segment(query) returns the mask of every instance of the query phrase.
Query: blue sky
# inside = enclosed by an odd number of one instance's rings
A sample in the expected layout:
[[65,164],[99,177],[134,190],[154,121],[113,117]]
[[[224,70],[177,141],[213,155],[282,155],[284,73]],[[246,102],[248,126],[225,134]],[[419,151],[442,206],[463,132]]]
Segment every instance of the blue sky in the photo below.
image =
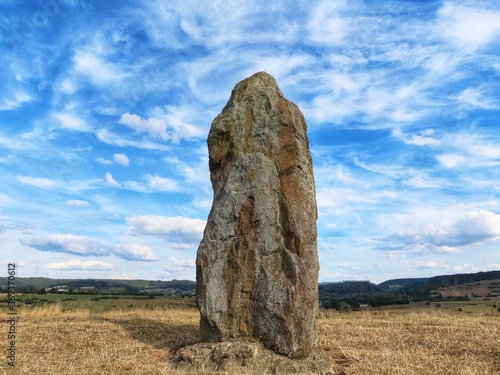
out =
[[261,70],[273,74],[286,97],[299,105],[307,121],[317,189],[320,281],[359,280],[383,281],[391,278],[495,270],[500,269],[500,5],[497,1],[304,1],[182,0],[156,1],[0,0],[0,242],[0,262],[18,261],[20,276],[170,279],[195,279],[194,259],[212,201],[206,140],[212,119],[222,110],[235,83]]

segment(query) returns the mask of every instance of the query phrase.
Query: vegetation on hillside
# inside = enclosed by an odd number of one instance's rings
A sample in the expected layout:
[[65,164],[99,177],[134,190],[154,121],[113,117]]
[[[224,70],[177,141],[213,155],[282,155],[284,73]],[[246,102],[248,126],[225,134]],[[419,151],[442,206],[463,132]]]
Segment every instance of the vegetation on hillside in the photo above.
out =
[[[105,279],[54,279],[38,277],[30,277],[26,278],[16,278],[16,291],[22,293],[58,292],[69,293],[102,294],[137,294],[141,293],[150,294],[162,294],[167,290],[171,290],[181,292],[187,292],[194,291],[196,287],[196,283],[189,280],[172,280],[168,281],[156,280],[127,280]],[[7,277],[0,277],[0,290],[7,290]]]
[[[335,309],[341,311],[348,309],[360,310],[365,304],[374,307],[398,304],[408,304],[413,301],[418,302],[427,301],[431,302],[450,301],[465,301],[477,299],[484,300],[493,300],[500,299],[500,271],[493,271],[468,274],[445,275],[428,278],[413,278],[389,280],[377,285],[366,281],[347,281],[335,283],[323,283],[319,285],[319,294],[322,307]],[[484,287],[478,288],[479,283]]]
[[[483,300],[500,300],[500,271],[492,271],[469,274],[461,274],[437,276],[429,278],[412,278],[388,280],[377,285],[367,281],[347,281],[332,283],[321,283],[318,287],[321,306],[325,308],[331,308],[340,311],[363,309],[367,306],[375,307],[398,304],[408,304],[412,301],[416,302],[427,301],[431,302],[454,301]],[[117,295],[143,294],[156,295],[193,295],[196,287],[195,282],[187,280],[173,280],[169,281],[155,280],[123,280],[101,279],[54,279],[40,278],[16,278],[16,288],[18,293],[45,293],[90,294],[97,295],[102,294]],[[0,290],[6,290],[7,284],[7,278],[3,277],[0,281]]]

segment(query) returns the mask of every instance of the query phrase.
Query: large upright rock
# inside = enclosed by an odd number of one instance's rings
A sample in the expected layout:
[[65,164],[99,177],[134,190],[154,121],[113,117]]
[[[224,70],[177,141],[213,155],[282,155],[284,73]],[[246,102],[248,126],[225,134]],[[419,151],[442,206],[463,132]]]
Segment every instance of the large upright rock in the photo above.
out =
[[243,336],[255,337],[274,352],[296,358],[308,356],[316,341],[315,325],[318,297],[317,293],[318,271],[315,185],[305,121],[298,107],[283,96],[274,78],[266,73],[260,72],[238,83],[222,113],[214,119],[208,138],[210,175],[214,191],[214,200],[196,260],[197,282],[196,300],[201,313],[200,327],[202,341],[214,341]]

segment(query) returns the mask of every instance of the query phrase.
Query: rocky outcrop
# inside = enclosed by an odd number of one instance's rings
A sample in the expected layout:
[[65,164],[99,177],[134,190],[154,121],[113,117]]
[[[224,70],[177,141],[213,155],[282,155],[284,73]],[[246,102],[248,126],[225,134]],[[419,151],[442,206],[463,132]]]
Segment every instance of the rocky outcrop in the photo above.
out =
[[317,289],[319,267],[317,253],[317,213],[313,172],[305,121],[298,107],[283,96],[274,78],[266,73],[260,72],[238,83],[233,90],[231,97],[221,113],[213,121],[208,138],[210,175],[214,191],[214,200],[196,259],[197,283],[196,301],[201,313],[200,331],[202,341],[215,341],[244,336],[255,337],[274,352],[293,358],[301,358],[308,355],[316,344],[315,321],[318,300]]
[[233,374],[261,375],[270,374],[337,374],[340,366],[333,365],[331,360],[327,354],[316,351],[310,354],[307,358],[296,360],[277,354],[270,350],[263,347],[260,343],[248,340],[235,339],[219,343],[200,343],[179,349],[171,362],[173,366],[177,371],[191,374],[196,373],[217,372]]

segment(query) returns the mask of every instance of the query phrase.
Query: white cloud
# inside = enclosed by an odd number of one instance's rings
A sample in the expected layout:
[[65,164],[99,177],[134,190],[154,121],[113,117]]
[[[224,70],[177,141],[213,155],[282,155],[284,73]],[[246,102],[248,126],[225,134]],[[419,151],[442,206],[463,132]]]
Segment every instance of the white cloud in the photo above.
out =
[[426,129],[420,132],[421,135],[424,136],[431,136],[435,134],[435,131],[436,130],[428,128],[430,129]]
[[420,269],[449,269],[452,268],[448,265],[444,264],[440,264],[432,261],[427,261],[429,262],[412,262],[412,266],[413,265]]
[[74,81],[67,79],[63,81],[62,81],[59,88],[60,88],[61,91],[67,94],[71,94],[75,93],[78,89],[78,87]]
[[202,209],[208,212],[210,209],[213,203],[211,199],[199,199],[195,198],[191,202],[193,206],[199,209]]
[[183,259],[173,258],[169,258],[169,264],[167,267],[187,268],[195,268],[195,259]]
[[16,263],[17,266],[21,267],[25,267],[26,265],[27,264],[23,262],[19,262],[14,259],[9,259],[7,260],[1,261],[0,264],[2,264],[7,265],[12,263]]
[[412,177],[403,181],[404,184],[411,187],[419,189],[424,189],[431,188],[435,189],[441,187],[441,186],[440,182],[435,179],[431,179],[427,176],[422,174],[417,174]]
[[130,244],[120,244],[113,247],[112,251],[115,255],[126,260],[131,261],[156,261],[160,259],[149,247],[140,245]]
[[130,161],[128,157],[124,154],[114,154],[113,157],[115,161],[119,164],[123,165],[124,166],[129,166]]
[[438,12],[438,20],[435,32],[435,35],[439,35],[447,39],[459,49],[471,53],[481,48],[494,41],[500,34],[500,11],[478,7],[475,8],[462,5],[448,0]]
[[172,243],[174,244],[170,244],[170,248],[177,250],[187,250],[193,247],[193,244],[191,243]]
[[47,264],[45,267],[49,269],[56,270],[82,270],[103,271],[111,271],[114,267],[110,264],[98,261],[84,261],[77,259],[71,259],[67,261],[60,263],[55,263]]
[[[75,71],[84,76],[89,78],[91,83],[96,86],[101,86],[109,84],[115,84],[129,76],[125,72],[121,71],[120,67],[116,64],[105,61],[105,57],[101,56],[90,49],[86,50],[82,50],[77,52],[73,58]],[[97,45],[97,49],[103,47]],[[99,42],[95,41],[93,42],[97,43]]]
[[466,160],[465,156],[458,154],[442,154],[444,155],[440,155],[436,156],[436,159],[446,168],[454,168],[460,165],[466,161]]
[[429,269],[437,269],[450,270],[454,272],[461,273],[470,272],[470,273],[482,271],[482,268],[469,263],[461,265],[450,265],[436,262],[432,261],[426,262],[411,262],[411,264],[417,268],[422,270]]
[[311,56],[304,54],[284,54],[282,55],[273,56],[267,57],[260,57],[255,63],[255,71],[266,71],[277,79],[278,79],[279,81],[280,77],[285,77],[291,72],[296,69],[304,68],[308,66],[314,62],[314,60]]
[[86,123],[85,121],[73,115],[62,113],[57,113],[59,114],[54,114],[53,116],[58,119],[62,127],[69,130],[78,131],[88,131],[90,128]]
[[355,119],[361,122],[357,126],[377,129],[392,128],[397,124],[404,124],[414,122],[426,116],[430,109],[424,90],[428,88],[427,82],[418,84],[409,84],[405,82],[393,81],[386,70],[373,71],[355,69],[349,70],[340,72],[335,69],[324,71],[313,80],[302,83],[316,88],[311,100],[300,105],[307,118],[319,123],[327,122],[341,124],[348,122],[356,124]]
[[499,166],[500,166],[500,147],[493,134],[484,133],[480,133],[473,131],[459,131],[459,132],[447,134],[443,139],[443,144],[445,145],[447,152],[436,157],[439,162],[446,168],[454,168],[458,167],[474,169],[484,168],[488,171]]
[[169,151],[170,147],[160,143],[156,143],[146,139],[138,140],[130,139],[114,133],[107,129],[99,129],[96,133],[97,138],[102,142],[116,146],[121,147],[132,147],[140,149],[148,150],[152,150]]
[[182,139],[188,139],[206,137],[206,130],[198,127],[192,124],[199,123],[205,124],[206,120],[206,114],[200,113],[199,108],[188,105],[172,106],[174,105],[166,105],[163,107],[156,107],[152,109],[151,114],[156,118],[165,120],[169,127],[169,134],[173,143],[177,143]]
[[467,88],[458,95],[457,100],[460,106],[466,109],[476,109],[478,108],[487,110],[496,108],[496,106],[492,100],[484,98],[485,93],[482,89]]
[[33,99],[30,95],[24,92],[16,92],[13,94],[13,98],[10,98],[4,99],[2,103],[0,103],[0,111],[4,111],[17,109],[20,106],[24,103],[26,103],[32,101]]
[[138,133],[147,133],[153,139],[164,141],[170,141],[177,144],[181,139],[188,139],[204,135],[204,132],[191,124],[191,118],[196,116],[196,111],[189,108],[183,107],[165,106],[164,110],[158,107],[153,109],[152,113],[156,116],[146,119],[142,119],[139,115],[126,113],[121,116],[119,123],[124,125],[132,129]]
[[195,264],[195,259],[179,259],[174,257],[169,259],[168,265],[165,265],[164,270],[166,274],[166,277],[181,278],[193,279],[195,275],[194,276]]
[[113,163],[113,161],[112,160],[108,160],[101,157],[100,157],[96,159],[97,162],[104,165],[112,165]]
[[440,253],[458,253],[459,251],[457,248],[449,246],[436,246],[434,249],[435,252]]
[[329,0],[327,1],[321,1],[317,2],[315,7],[311,12],[307,21],[307,27],[309,35],[309,40],[315,43],[333,46],[342,44],[349,30],[349,20],[342,17],[341,13],[347,6],[346,1],[342,0]]
[[150,215],[139,215],[137,216],[131,216],[126,218],[127,223],[131,225],[129,233],[133,235],[149,235],[167,239],[169,242],[178,243],[196,243],[200,241],[206,224],[204,220],[188,218],[179,216],[175,217]]
[[102,186],[102,179],[89,179],[87,180],[72,180],[65,182],[60,182],[59,188],[62,190],[73,193],[77,193],[81,191],[90,190],[95,189]]
[[112,173],[106,172],[105,176],[106,180],[106,182],[109,186],[116,187],[121,187],[121,184],[116,181],[111,174]]
[[388,251],[387,254],[388,259],[391,260],[405,259],[406,257],[406,256],[405,252],[401,251]]
[[479,267],[469,263],[469,264],[454,266],[451,268],[456,272],[464,273],[467,272],[471,273],[473,272],[477,272],[481,271],[481,267]]
[[88,237],[69,234],[57,234],[49,236],[22,240],[19,241],[24,245],[40,251],[55,252],[59,252],[85,256],[95,255],[104,256],[109,255],[110,252],[108,247],[103,244]]
[[148,174],[144,177],[146,181],[145,183],[134,181],[127,181],[124,183],[125,187],[131,190],[147,193],[156,192],[169,192],[178,190],[178,183],[174,180],[168,178],[164,178],[159,176],[153,176]]
[[479,244],[500,239],[500,215],[494,213],[489,211],[482,210],[480,211],[471,211],[466,214],[464,218],[444,222],[436,224],[429,224],[415,230],[401,231],[386,238],[387,241],[402,244],[405,249],[411,249],[415,251],[428,250],[444,253],[457,252],[459,247],[475,244]]
[[152,138],[161,140],[166,141],[171,138],[167,133],[168,126],[164,120],[154,118],[150,118],[146,120],[135,114],[124,113],[118,123],[125,125],[139,133],[145,132],[149,134]]
[[90,206],[90,203],[86,201],[80,200],[67,200],[66,203],[67,205],[72,206],[82,207],[86,207]]
[[146,179],[150,188],[155,191],[172,191],[177,189],[178,187],[177,182],[173,180],[168,178],[164,178],[159,176],[154,176],[148,175],[147,174]]
[[16,177],[18,181],[24,184],[37,187],[43,189],[50,189],[57,188],[60,184],[58,181],[46,178],[40,178],[28,176],[22,176],[18,175]]
[[57,189],[68,192],[75,193],[82,191],[96,188],[102,185],[102,180],[96,179],[82,180],[78,180],[62,181],[45,178],[41,178],[28,176],[23,176],[17,175],[16,179],[21,183],[32,186],[47,190],[52,190]]
[[206,184],[209,180],[210,173],[209,168],[207,161],[208,155],[208,149],[203,148],[198,150],[200,156],[198,160],[192,163],[188,163],[176,157],[169,157],[164,159],[166,163],[175,168],[177,174],[181,175],[185,180],[185,182],[193,184],[200,186]]
[[[209,50],[221,51],[239,44],[241,40],[247,40],[251,38],[253,43],[263,43],[271,41],[281,41],[288,40],[294,35],[295,23],[285,18],[282,12],[290,5],[279,2],[265,3],[266,16],[263,16],[262,7],[258,2],[248,2],[240,0],[220,1],[201,2],[194,8],[187,3],[176,2],[174,7],[161,3],[151,3],[148,7],[148,12],[144,14],[144,24],[150,38],[156,46],[169,50],[185,49],[194,45],[202,45]],[[268,21],[272,14],[272,22]],[[175,25],[180,25],[180,30]]]
[[413,134],[411,140],[406,143],[415,145],[420,146],[429,146],[436,147],[441,145],[440,141],[430,137],[427,137],[419,135]]

